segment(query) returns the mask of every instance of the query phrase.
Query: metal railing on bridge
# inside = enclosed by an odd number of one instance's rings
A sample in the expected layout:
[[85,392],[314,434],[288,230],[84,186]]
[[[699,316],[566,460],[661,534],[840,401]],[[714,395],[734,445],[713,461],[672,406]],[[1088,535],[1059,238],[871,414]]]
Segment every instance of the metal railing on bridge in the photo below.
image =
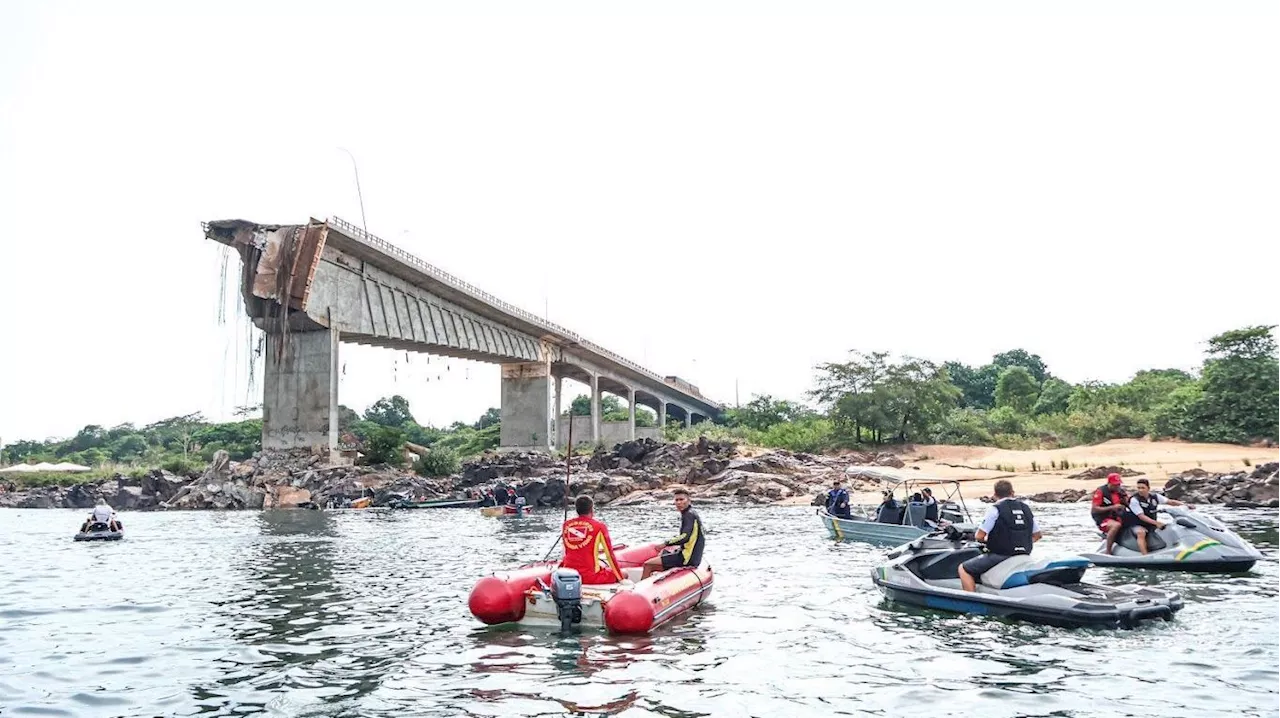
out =
[[[673,387],[661,376],[576,334],[571,331],[501,299],[415,256],[387,241],[339,217],[333,216],[326,220],[345,234],[402,261],[429,276],[455,289],[470,295],[549,332],[570,340],[587,349],[656,381],[659,385],[671,387],[683,393],[690,393],[679,387]],[[699,394],[693,395],[704,401],[714,404]]]

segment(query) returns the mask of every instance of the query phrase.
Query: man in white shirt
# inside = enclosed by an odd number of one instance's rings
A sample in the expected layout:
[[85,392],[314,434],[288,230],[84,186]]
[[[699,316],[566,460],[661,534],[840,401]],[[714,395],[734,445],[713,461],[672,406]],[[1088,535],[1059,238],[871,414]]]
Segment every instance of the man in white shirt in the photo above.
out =
[[92,524],[98,522],[106,524],[111,531],[119,531],[119,524],[115,512],[102,498],[93,509],[89,519],[83,525],[81,531],[87,531]]
[[976,540],[986,544],[987,552],[966,561],[958,567],[958,574],[964,591],[972,592],[976,590],[976,580],[993,567],[1015,555],[1030,555],[1033,544],[1042,537],[1040,527],[1029,506],[1015,497],[1012,485],[1007,479],[995,482],[994,491],[997,501],[988,510],[975,536]]
[[[1137,480],[1137,493],[1129,500],[1127,520],[1132,525],[1141,553],[1148,554],[1147,539],[1148,531],[1157,531],[1164,528],[1165,524],[1157,519],[1160,505],[1183,506],[1181,501],[1169,499],[1161,494],[1151,492],[1148,479],[1142,478]],[[1189,509],[1194,507],[1187,505]]]

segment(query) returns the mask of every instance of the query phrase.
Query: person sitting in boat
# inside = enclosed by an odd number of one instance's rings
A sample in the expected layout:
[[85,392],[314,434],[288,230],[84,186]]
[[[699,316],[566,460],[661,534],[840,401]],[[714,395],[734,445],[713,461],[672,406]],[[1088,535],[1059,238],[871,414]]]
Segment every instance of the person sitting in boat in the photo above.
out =
[[933,494],[931,488],[927,487],[922,489],[923,497],[923,501],[926,507],[925,512],[925,520],[935,522],[939,521],[939,510],[938,503]]
[[1161,529],[1166,525],[1157,518],[1160,505],[1184,506],[1193,507],[1177,500],[1169,499],[1161,494],[1151,492],[1148,478],[1137,479],[1137,493],[1130,498],[1125,516],[1125,524],[1133,528],[1140,551],[1144,555],[1148,553],[1147,542],[1148,532]]
[[1125,523],[1125,513],[1128,502],[1122,487],[1122,479],[1118,473],[1110,473],[1105,484],[1095,489],[1092,498],[1091,515],[1097,526],[1106,536],[1106,543],[1104,553],[1111,554],[1115,540]]
[[685,489],[675,489],[674,494],[674,505],[681,515],[681,534],[665,542],[667,547],[677,547],[675,551],[666,552],[647,560],[643,566],[642,580],[655,572],[684,566],[697,567],[700,563],[705,544],[705,534],[698,513],[691,508],[690,496]]
[[605,524],[593,517],[593,499],[584,495],[576,497],[575,506],[577,516],[566,521],[562,527],[562,540],[566,551],[560,567],[575,569],[580,574],[584,585],[612,584],[620,582],[623,576],[613,551],[610,535]]
[[509,493],[507,488],[504,485],[500,484],[493,489],[493,494],[496,506],[506,506],[509,502]]
[[116,513],[103,499],[99,499],[98,503],[93,509],[89,517],[84,523],[81,528],[81,532],[87,532],[93,523],[102,523],[107,525],[109,531],[119,531],[121,526],[117,518]]
[[1038,522],[1027,504],[1015,498],[1011,481],[1001,479],[995,483],[994,490],[997,500],[988,510],[981,525],[975,534],[976,541],[986,543],[986,552],[966,561],[957,568],[962,587],[965,591],[972,592],[976,590],[976,579],[1000,563],[1014,556],[1031,554],[1033,545],[1042,536]]
[[897,524],[901,523],[901,508],[889,489],[884,492],[884,499],[877,509],[877,522],[882,523]]
[[843,486],[843,480],[838,477],[833,480],[833,487],[828,493],[826,504],[826,510],[830,515],[842,518],[851,518],[850,501],[848,492]]

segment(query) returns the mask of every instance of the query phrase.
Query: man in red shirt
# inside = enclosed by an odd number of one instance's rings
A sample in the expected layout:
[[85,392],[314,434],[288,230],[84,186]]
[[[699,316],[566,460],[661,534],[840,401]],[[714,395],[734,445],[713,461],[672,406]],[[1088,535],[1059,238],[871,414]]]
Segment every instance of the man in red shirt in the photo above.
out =
[[567,520],[562,527],[562,538],[566,553],[560,567],[576,569],[581,576],[584,585],[592,585],[618,583],[624,578],[614,555],[607,527],[592,516],[593,500],[588,496],[579,496],[575,502],[577,517]]
[[1107,483],[1095,489],[1092,498],[1091,515],[1100,530],[1106,534],[1105,554],[1111,554],[1116,537],[1124,525],[1123,517],[1128,501],[1122,489],[1122,480],[1118,473],[1110,473],[1107,478]]

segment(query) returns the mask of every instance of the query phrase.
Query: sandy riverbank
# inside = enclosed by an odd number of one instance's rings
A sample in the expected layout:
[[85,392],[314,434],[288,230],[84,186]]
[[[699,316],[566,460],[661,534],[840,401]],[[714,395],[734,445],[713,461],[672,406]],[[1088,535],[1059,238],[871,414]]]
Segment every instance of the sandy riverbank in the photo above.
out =
[[[1280,459],[1280,450],[1273,448],[1133,439],[1117,439],[1094,445],[1048,450],[1010,450],[988,447],[937,445],[918,445],[900,454],[906,463],[903,468],[867,467],[883,474],[907,478],[940,478],[958,480],[965,500],[991,495],[994,480],[1006,477],[1013,482],[1016,493],[1023,495],[1074,488],[1092,488],[1101,482],[1094,479],[1072,479],[1068,477],[1090,468],[1101,466],[1119,466],[1147,476],[1155,487],[1163,486],[1171,474],[1199,467],[1210,472],[1229,472]],[[880,499],[877,493],[860,492],[852,497],[855,503],[876,504]],[[1065,459],[1070,468],[1058,468]],[[798,496],[793,503],[803,503]]]

